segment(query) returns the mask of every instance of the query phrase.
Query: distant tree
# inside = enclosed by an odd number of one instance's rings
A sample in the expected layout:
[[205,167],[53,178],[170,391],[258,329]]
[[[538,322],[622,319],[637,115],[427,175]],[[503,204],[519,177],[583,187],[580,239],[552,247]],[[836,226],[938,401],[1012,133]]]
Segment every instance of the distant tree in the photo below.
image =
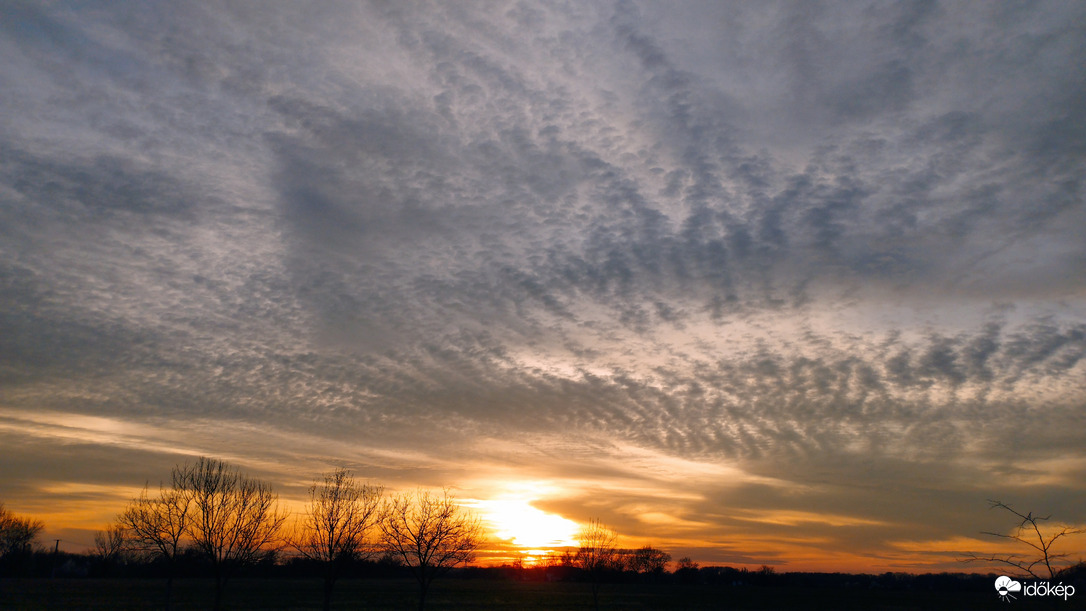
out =
[[575,564],[575,553],[567,548],[563,550],[560,559],[560,566],[567,567],[573,567]]
[[322,480],[309,488],[310,498],[305,514],[290,540],[291,545],[307,558],[322,564],[324,568],[324,610],[331,609],[332,590],[344,565],[354,560],[372,557],[377,551],[370,538],[379,521],[383,491],[381,487],[357,483],[349,470],[341,468],[324,475]]
[[594,607],[599,609],[599,592],[604,573],[614,565],[617,554],[616,546],[617,533],[597,519],[591,519],[589,524],[581,528],[577,536],[578,548],[573,560],[574,564],[584,572],[590,581]]
[[676,571],[684,571],[695,570],[695,571],[699,569],[699,564],[691,559],[690,557],[686,556],[681,558],[677,561]]
[[616,548],[615,553],[607,569],[614,572],[621,573],[629,571],[637,573],[636,564],[636,557],[635,559],[636,550]]
[[453,567],[471,561],[482,540],[483,532],[478,518],[466,512],[455,503],[446,490],[439,496],[420,489],[413,494],[405,493],[390,499],[380,523],[383,547],[389,553],[401,558],[419,583],[419,610],[424,608],[427,591],[433,580]]
[[255,563],[279,543],[279,533],[287,514],[278,511],[277,496],[267,483],[245,476],[235,468],[222,461],[202,457],[194,464],[175,468],[174,477],[175,487],[188,497],[192,505],[186,524],[186,533],[195,545],[209,560],[214,571],[215,583],[214,609],[221,609],[224,586],[240,567]]
[[656,575],[662,574],[671,560],[671,555],[664,551],[649,546],[645,546],[634,551],[632,556],[630,569],[638,573]]
[[696,583],[698,579],[699,564],[688,557],[682,557],[677,562],[675,573],[679,580],[685,583]]
[[159,495],[151,497],[146,486],[140,496],[129,503],[117,519],[119,525],[125,529],[131,546],[153,558],[161,558],[166,565],[167,577],[165,608],[170,609],[173,582],[177,557],[182,550],[181,545],[187,531],[192,508],[191,496],[181,488],[181,482],[177,481],[181,472],[175,468],[173,474],[174,480],[172,489],[160,486]]
[[[765,586],[774,584],[776,572],[775,568],[769,565],[761,565],[758,569],[749,573],[752,583]],[[892,579],[893,574],[889,573]]]
[[130,547],[130,543],[127,530],[120,522],[108,525],[104,530],[96,531],[93,536],[94,544],[93,554],[97,559],[107,575],[116,564],[123,562]]
[[1050,520],[1051,516],[1038,517],[1031,512],[1024,515],[1007,505],[997,500],[989,500],[990,509],[1002,509],[1014,515],[1018,523],[1014,531],[1010,534],[982,531],[982,534],[1016,541],[1033,549],[1028,555],[1016,554],[981,556],[972,553],[965,561],[981,561],[994,562],[1018,568],[1036,579],[1042,579],[1034,570],[1039,564],[1047,571],[1049,580],[1056,577],[1068,557],[1069,553],[1054,553],[1053,546],[1058,540],[1069,535],[1086,533],[1086,529],[1069,525],[1059,525],[1049,528],[1043,528],[1041,523]]
[[0,502],[0,556],[28,551],[31,545],[37,536],[44,528],[44,523],[40,520],[18,516],[5,508],[2,502]]
[[19,516],[8,510],[0,503],[0,560],[3,560],[3,567],[17,567],[31,554],[31,547],[38,534],[44,529],[44,524],[41,520]]
[[568,566],[568,563],[563,564],[563,560],[566,552],[559,553],[559,552],[553,550],[548,552],[547,552],[542,561],[542,565],[547,568],[550,568],[562,566]]

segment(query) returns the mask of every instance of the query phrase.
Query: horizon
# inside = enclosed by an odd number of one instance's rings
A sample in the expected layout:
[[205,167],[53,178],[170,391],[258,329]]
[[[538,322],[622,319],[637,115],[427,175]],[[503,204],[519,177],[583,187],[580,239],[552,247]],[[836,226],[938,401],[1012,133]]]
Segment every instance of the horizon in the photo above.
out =
[[[924,564],[912,569],[881,566],[866,562],[860,555],[849,555],[839,562],[814,561],[792,558],[762,563],[755,558],[732,561],[712,560],[712,553],[705,553],[706,545],[670,547],[658,544],[651,534],[633,537],[619,534],[615,549],[628,552],[647,546],[665,551],[672,557],[664,570],[673,572],[679,560],[685,557],[703,567],[720,567],[756,571],[765,565],[779,573],[845,573],[878,575],[886,572],[916,575],[941,573],[983,575],[995,574],[1020,575],[1021,570],[984,559],[966,560],[965,553],[973,552],[995,555],[1009,553],[1022,555],[1021,543],[1015,542],[1002,543],[990,537],[984,538],[966,547],[937,550],[952,557],[942,565]],[[564,552],[577,552],[576,530],[570,533],[564,545],[521,544],[495,519],[496,515],[480,508],[478,499],[460,499],[457,503],[481,519],[486,536],[475,554],[475,559],[464,566],[483,568],[498,568],[511,566],[520,561],[525,569],[549,566],[548,562],[559,562]],[[115,521],[110,518],[103,522],[96,521],[105,513],[94,513],[86,521],[86,528],[50,529],[50,522],[36,539],[40,549],[49,549],[47,543],[60,540],[60,551],[79,554],[94,552],[93,535]],[[304,513],[306,498],[284,499],[280,497],[279,506],[290,514],[284,527],[288,532]],[[1063,540],[1054,551],[1080,550],[1086,539],[1084,533],[1074,533]],[[1059,560],[1055,566],[1059,568],[1083,563],[1083,557],[1073,554],[1068,558]],[[283,540],[276,547],[288,557],[293,557],[292,547]],[[21,517],[42,518],[35,514],[13,511]],[[549,518],[563,519],[553,514],[548,514]],[[1003,519],[1003,526],[1014,523]],[[575,529],[584,525],[574,523]],[[412,491],[401,490],[393,494]],[[1014,529],[1003,528],[1007,533]],[[440,487],[430,491],[439,492]]]
[[[594,518],[616,530],[622,547],[649,545],[707,565],[831,572],[975,572],[962,555],[1016,550],[981,531],[1005,533],[1016,525],[988,499],[1069,524],[1086,524],[1086,67],[1086,3],[659,3],[621,0],[588,2],[234,4],[12,2],[0,11],[0,396],[0,499],[10,511],[44,520],[43,540],[88,544],[138,492],[199,455],[221,459],[272,485],[286,504],[297,509],[313,479],[341,465],[390,490],[448,487],[464,505],[486,515],[500,551],[542,549]],[[1086,555],[1080,535],[1060,549]]]

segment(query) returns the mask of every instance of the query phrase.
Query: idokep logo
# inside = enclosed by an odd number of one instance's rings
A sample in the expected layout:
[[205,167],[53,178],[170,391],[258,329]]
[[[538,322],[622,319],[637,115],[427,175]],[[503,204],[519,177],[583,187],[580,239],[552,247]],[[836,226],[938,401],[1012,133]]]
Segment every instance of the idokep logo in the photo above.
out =
[[1046,581],[1029,583],[1023,587],[1021,583],[1006,576],[1001,576],[995,579],[995,588],[1000,599],[1006,602],[1016,598],[1013,594],[1019,592],[1029,597],[1038,597],[1054,596],[1063,598],[1065,601],[1075,593],[1074,585],[1064,585],[1061,581],[1058,585],[1053,585]]
[[1000,598],[1006,602],[1008,602],[1012,599],[1016,598],[1012,593],[1021,591],[1022,587],[1021,583],[1013,580],[1009,577],[1005,576],[1001,576],[995,579],[995,587]]

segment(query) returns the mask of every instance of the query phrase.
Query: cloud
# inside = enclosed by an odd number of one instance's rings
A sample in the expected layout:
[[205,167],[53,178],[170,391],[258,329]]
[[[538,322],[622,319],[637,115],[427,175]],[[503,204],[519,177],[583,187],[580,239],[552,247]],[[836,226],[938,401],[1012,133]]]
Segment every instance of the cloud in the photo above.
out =
[[[1020,463],[1054,490],[1073,489],[1056,457],[1079,454],[1082,427],[1045,425],[1078,422],[1085,351],[1081,118],[1081,9],[1062,5],[960,7],[938,3],[850,6],[815,3],[746,6],[618,2],[570,6],[323,6],[318,9],[172,6],[120,12],[94,7],[7,7],[0,84],[13,95],[0,111],[0,375],[3,408],[111,418],[135,424],[220,422],[234,443],[263,435],[296,439],[309,464],[318,464],[321,438],[391,481],[438,483],[506,462],[564,481],[575,491],[552,506],[573,513],[594,485],[616,492],[603,508],[632,533],[639,514],[674,515],[723,542],[725,532],[762,533],[765,515],[813,541],[889,541],[919,526],[908,513],[926,502],[940,509],[932,541],[964,524],[960,509]],[[672,460],[739,470],[744,486],[678,485],[653,473]],[[482,443],[496,438],[529,448],[483,453]],[[890,489],[917,504],[872,501]],[[834,517],[816,525],[797,511]],[[730,512],[712,507],[727,491]]]

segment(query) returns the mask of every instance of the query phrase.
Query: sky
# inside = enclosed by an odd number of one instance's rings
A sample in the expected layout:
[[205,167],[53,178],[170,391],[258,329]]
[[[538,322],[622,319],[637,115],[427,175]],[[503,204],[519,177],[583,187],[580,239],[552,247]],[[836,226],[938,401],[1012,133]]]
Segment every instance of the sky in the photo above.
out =
[[[980,531],[1008,532],[1015,522],[987,505],[988,498],[1071,523],[1086,523],[1086,4],[1080,2],[556,2],[78,2],[4,2],[0,9],[0,441],[0,499],[9,510],[45,519],[45,538],[78,549],[138,492],[199,455],[220,458],[272,483],[286,502],[299,502],[319,474],[342,465],[392,491],[441,486],[489,517],[493,549],[561,544],[527,538],[600,519],[629,547],[650,544],[704,563],[796,570],[913,571],[982,570],[959,562],[965,552],[997,549]],[[1081,539],[1065,549],[1086,556]]]

